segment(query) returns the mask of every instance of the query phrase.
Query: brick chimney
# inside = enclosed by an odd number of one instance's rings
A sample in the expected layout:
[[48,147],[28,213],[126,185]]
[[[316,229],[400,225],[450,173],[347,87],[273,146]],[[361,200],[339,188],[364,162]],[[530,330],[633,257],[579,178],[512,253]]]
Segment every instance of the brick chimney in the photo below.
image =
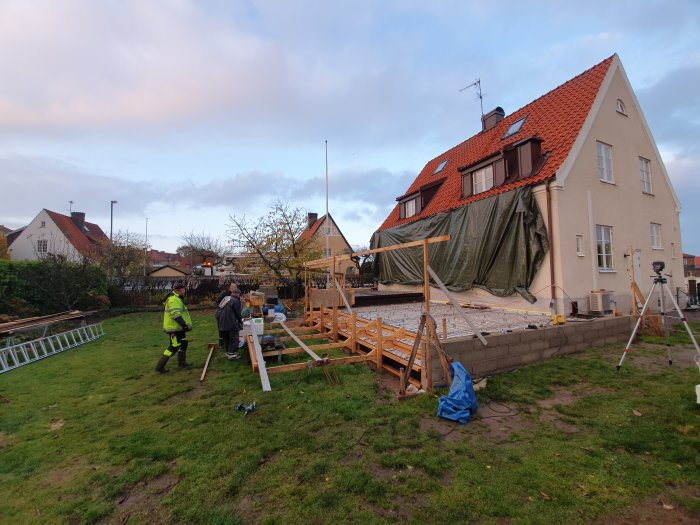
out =
[[314,224],[317,220],[318,218],[318,214],[316,213],[308,213],[307,216],[307,229],[311,229]]
[[486,131],[492,128],[497,124],[505,117],[505,113],[502,107],[497,107],[482,117],[482,131]]
[[85,213],[83,212],[71,212],[71,218],[72,222],[76,225],[81,232],[82,232],[84,227],[85,221]]

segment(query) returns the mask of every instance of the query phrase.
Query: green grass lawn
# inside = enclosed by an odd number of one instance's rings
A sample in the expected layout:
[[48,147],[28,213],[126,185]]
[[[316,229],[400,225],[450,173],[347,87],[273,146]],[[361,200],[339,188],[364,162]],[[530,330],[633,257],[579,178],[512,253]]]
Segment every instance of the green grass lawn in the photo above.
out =
[[[273,392],[262,394],[259,379],[246,361],[230,362],[217,350],[204,384],[198,381],[209,343],[217,340],[212,312],[195,312],[188,359],[199,367],[183,372],[171,361],[169,374],[158,375],[152,370],[166,343],[159,313],[133,314],[104,321],[104,338],[0,376],[0,523],[209,523],[213,524],[404,523],[607,523],[643,507],[662,516],[700,517],[700,427],[694,389],[700,378],[685,346],[671,369],[665,366],[665,348],[647,343],[634,347],[619,373],[614,370],[624,345],[611,345],[490,378],[478,395],[481,406],[476,418],[464,426],[434,417],[439,397],[431,393],[400,403],[386,381],[365,365],[338,366],[340,386],[329,386],[319,369],[270,376]],[[235,406],[255,401],[258,409],[246,416]]]

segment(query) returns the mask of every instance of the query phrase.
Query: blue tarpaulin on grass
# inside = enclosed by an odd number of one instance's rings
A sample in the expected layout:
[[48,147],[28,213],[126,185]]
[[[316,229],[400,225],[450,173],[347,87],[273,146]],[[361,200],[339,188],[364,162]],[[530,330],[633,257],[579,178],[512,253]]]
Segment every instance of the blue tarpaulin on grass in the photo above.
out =
[[453,381],[448,395],[440,397],[438,407],[437,416],[456,421],[464,425],[468,421],[472,413],[477,411],[478,405],[473,386],[472,380],[465,368],[459,362],[455,362],[450,365],[450,372]]

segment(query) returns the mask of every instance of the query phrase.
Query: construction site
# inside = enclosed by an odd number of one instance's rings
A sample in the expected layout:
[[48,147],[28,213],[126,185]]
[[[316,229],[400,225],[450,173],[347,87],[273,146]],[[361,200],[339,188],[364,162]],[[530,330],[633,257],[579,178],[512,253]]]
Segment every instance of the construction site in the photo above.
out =
[[[307,263],[303,318],[291,321],[257,318],[248,323],[244,330],[253,371],[260,375],[263,391],[272,390],[270,375],[315,368],[321,368],[330,384],[337,382],[336,364],[367,363],[377,371],[395,376],[398,380],[397,394],[402,399],[409,393],[423,392],[451,384],[449,364],[458,360],[475,378],[508,371],[558,355],[568,354],[598,345],[623,341],[629,334],[635,318],[628,316],[609,316],[601,318],[566,318],[541,311],[460,304],[427,263],[430,244],[449,241],[449,235],[363,252],[367,254],[419,247],[424,251],[424,283],[421,301],[357,307],[364,291],[345,287],[343,273],[335,270],[344,257],[338,256]],[[329,285],[325,288],[314,287],[310,275],[324,274]],[[306,360],[280,365],[283,355],[302,355]],[[266,335],[271,344],[276,338],[278,347],[262,348],[260,340]],[[296,343],[292,349],[285,346],[288,342]],[[391,301],[393,295],[385,294],[386,301]],[[331,351],[345,354],[332,356]]]

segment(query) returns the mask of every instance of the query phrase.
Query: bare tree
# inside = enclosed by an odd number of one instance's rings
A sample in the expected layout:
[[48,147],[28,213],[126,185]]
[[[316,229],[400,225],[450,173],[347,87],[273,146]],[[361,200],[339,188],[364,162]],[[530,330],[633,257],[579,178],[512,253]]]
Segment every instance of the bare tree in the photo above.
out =
[[145,275],[144,271],[148,264],[147,250],[148,246],[142,235],[127,231],[125,232],[120,230],[114,234],[111,245],[108,239],[97,245],[90,257],[108,272],[116,286],[122,287],[130,277]]
[[181,256],[187,259],[192,266],[202,263],[211,258],[216,260],[221,259],[226,252],[226,245],[217,237],[213,237],[209,234],[191,232],[181,237],[182,245],[177,248],[177,253]]
[[243,255],[250,265],[249,269],[259,281],[270,281],[291,287],[295,300],[299,297],[304,270],[303,263],[320,257],[321,253],[311,237],[300,238],[307,225],[307,218],[300,208],[291,209],[289,205],[278,200],[272,207],[267,215],[254,219],[249,219],[244,216],[230,216],[230,225],[229,234],[232,245]]

